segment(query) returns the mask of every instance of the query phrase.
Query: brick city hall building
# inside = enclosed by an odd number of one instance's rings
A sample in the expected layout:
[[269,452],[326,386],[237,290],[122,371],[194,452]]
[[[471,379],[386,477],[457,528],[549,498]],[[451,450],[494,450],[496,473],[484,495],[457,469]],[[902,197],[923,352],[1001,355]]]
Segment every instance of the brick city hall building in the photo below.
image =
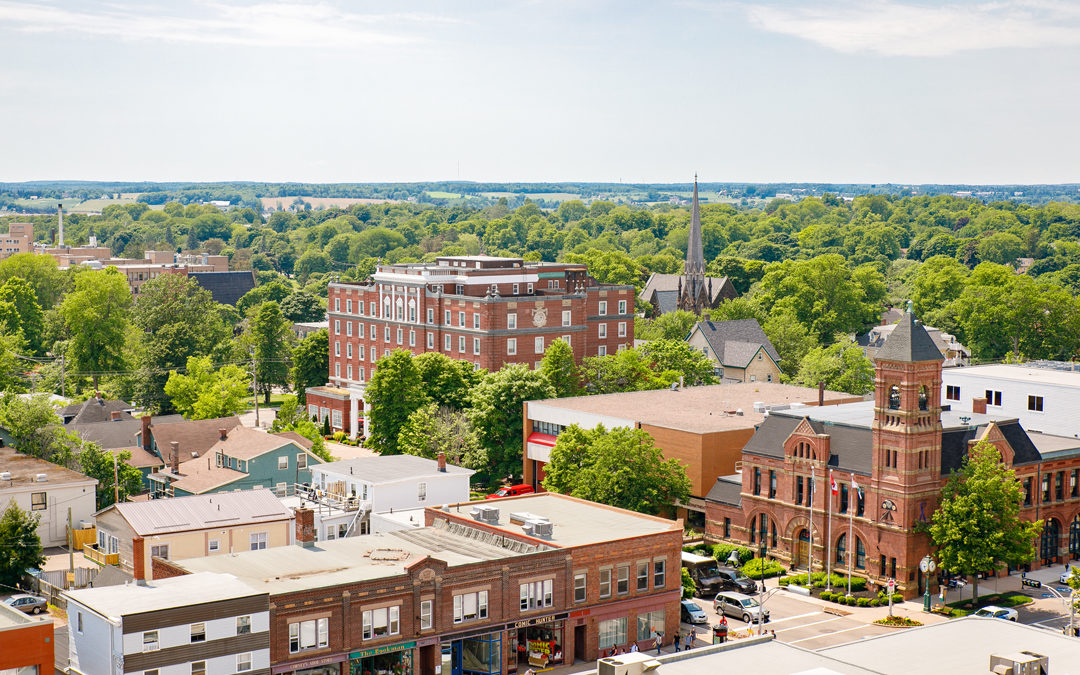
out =
[[601,284],[588,275],[585,264],[526,262],[519,258],[466,256],[437,258],[434,263],[380,265],[367,282],[333,282],[328,287],[330,358],[328,385],[307,389],[308,416],[331,417],[331,428],[357,435],[365,385],[380,358],[397,349],[409,349],[414,355],[433,351],[493,371],[508,363],[538,364],[551,341],[562,338],[570,344],[579,363],[584,356],[602,356],[633,345],[635,289],[631,286]]
[[[1026,492],[1021,517],[1046,521],[1036,561],[1044,565],[1080,555],[1080,441],[1025,431],[1016,419],[987,413],[981,391],[972,412],[957,412],[942,404],[942,356],[922,325],[907,312],[876,356],[874,401],[772,412],[758,427],[743,449],[741,474],[719,477],[706,498],[707,536],[767,550],[769,556],[798,568],[811,567],[864,576],[880,586],[892,577],[907,598],[924,592],[927,580],[918,568],[922,558],[933,551],[928,536],[919,531],[936,510],[947,476],[960,468],[969,447],[984,439],[998,448],[1006,465],[1014,469]],[[948,392],[945,400],[956,399],[956,392]]]

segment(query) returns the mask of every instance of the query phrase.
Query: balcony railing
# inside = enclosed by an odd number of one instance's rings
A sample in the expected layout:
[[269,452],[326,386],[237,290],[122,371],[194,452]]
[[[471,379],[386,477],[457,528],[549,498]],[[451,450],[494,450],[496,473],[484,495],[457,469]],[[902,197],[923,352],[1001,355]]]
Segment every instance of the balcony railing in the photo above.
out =
[[108,554],[103,552],[98,549],[96,544],[83,544],[83,551],[84,557],[95,563],[103,566],[108,565],[119,565],[119,553]]

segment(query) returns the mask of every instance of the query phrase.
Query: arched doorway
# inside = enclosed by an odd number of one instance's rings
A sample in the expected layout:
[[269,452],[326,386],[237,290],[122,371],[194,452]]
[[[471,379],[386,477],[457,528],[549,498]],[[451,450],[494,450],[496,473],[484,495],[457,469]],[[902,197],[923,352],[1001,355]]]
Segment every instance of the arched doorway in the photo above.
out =
[[1045,522],[1043,531],[1040,538],[1040,557],[1043,565],[1049,565],[1054,563],[1059,551],[1060,525],[1056,519],[1050,518]]
[[802,568],[807,566],[809,562],[810,539],[809,532],[806,528],[799,530],[794,541],[793,560],[793,564],[795,568]]
[[1080,514],[1077,514],[1074,518],[1070,525],[1069,544],[1069,554],[1072,559],[1080,559]]

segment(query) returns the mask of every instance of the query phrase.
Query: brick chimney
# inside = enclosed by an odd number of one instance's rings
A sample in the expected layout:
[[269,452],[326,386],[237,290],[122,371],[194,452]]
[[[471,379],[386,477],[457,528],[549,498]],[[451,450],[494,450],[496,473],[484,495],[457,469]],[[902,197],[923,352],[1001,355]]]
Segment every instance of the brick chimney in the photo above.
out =
[[439,452],[437,456],[438,472],[446,472],[446,456],[444,452]]
[[179,442],[177,441],[170,441],[171,453],[170,459],[173,473],[179,474],[180,455]]
[[121,418],[122,412],[120,411],[112,411],[110,414],[110,421],[119,421]]
[[312,509],[303,507],[294,509],[295,525],[295,540],[297,544],[305,548],[310,548],[314,546],[315,542],[314,513]]
[[133,550],[132,554],[133,570],[133,577],[140,585],[144,585],[146,578],[145,551],[145,540],[141,537],[134,537],[132,541]]
[[219,433],[219,440],[223,441],[227,440],[228,429],[224,428],[220,428],[218,429]]
[[987,408],[987,399],[984,397],[977,397],[972,399],[972,412],[980,414],[986,414]]
[[142,445],[143,449],[149,452],[152,451],[152,440],[150,432],[150,428],[152,420],[152,416],[150,414],[146,414],[141,419],[141,431]]

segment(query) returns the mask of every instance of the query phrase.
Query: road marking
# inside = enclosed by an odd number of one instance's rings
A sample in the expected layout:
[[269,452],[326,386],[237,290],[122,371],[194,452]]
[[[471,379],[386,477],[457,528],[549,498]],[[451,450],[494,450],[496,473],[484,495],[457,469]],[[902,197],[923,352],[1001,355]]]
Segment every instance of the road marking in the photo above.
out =
[[795,644],[799,642],[810,640],[818,639],[850,631],[862,629],[867,627],[867,624],[861,624],[853,627],[832,632],[791,641],[786,644]]
[[819,611],[812,612],[778,619],[770,619],[769,624],[772,625],[782,622],[814,616],[822,614],[823,613]]
[[844,617],[834,617],[823,620],[782,629],[773,632],[779,633],[784,631],[793,630],[804,628],[824,623],[826,623],[840,620]]

